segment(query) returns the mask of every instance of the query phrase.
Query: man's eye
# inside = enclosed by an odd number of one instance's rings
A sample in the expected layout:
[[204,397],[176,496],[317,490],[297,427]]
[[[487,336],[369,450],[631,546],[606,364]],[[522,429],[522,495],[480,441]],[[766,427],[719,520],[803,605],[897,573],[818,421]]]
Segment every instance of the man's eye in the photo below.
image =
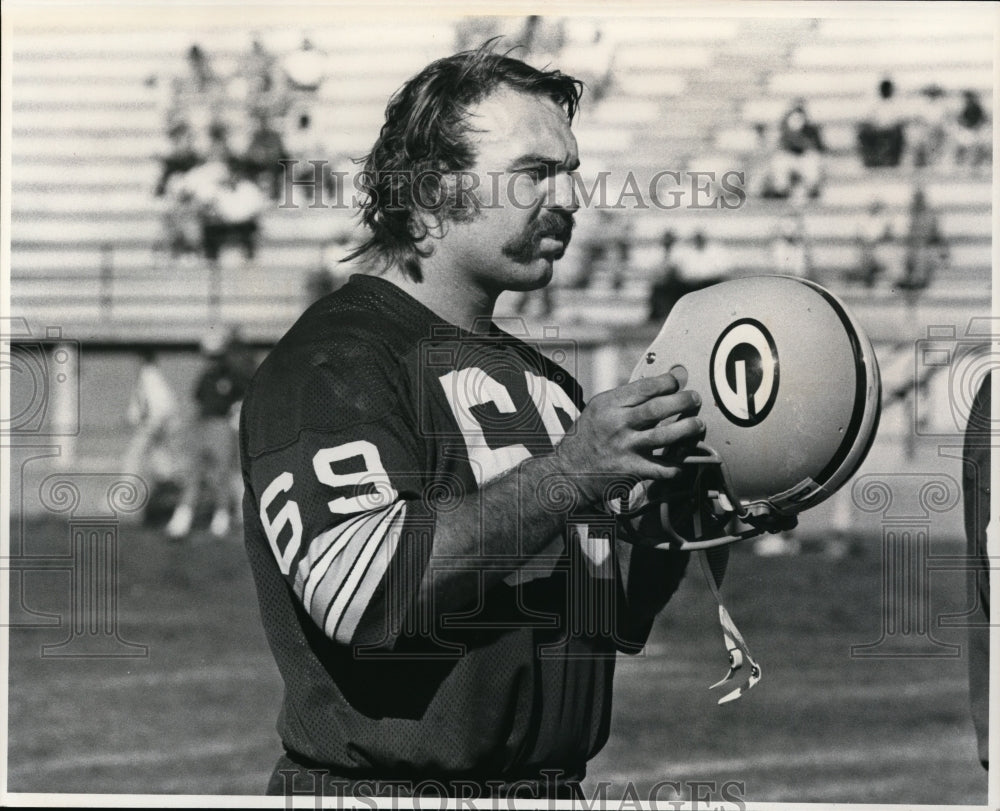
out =
[[536,182],[542,181],[550,175],[550,168],[543,165],[524,167],[518,172]]

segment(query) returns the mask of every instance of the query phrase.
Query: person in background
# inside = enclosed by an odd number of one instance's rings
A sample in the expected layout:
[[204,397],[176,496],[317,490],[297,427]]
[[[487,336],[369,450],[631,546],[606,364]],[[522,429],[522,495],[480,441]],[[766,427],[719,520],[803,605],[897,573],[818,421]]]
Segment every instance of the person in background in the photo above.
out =
[[879,83],[877,100],[865,119],[859,124],[857,133],[859,150],[864,167],[894,167],[900,164],[906,141],[905,132],[907,118],[896,96],[895,83],[887,77]]
[[207,162],[188,173],[188,187],[196,202],[201,229],[202,249],[207,260],[214,265],[218,262],[222,247],[233,241],[241,246],[246,260],[250,261],[255,257],[259,217],[265,206],[264,195],[256,185],[239,170],[240,161],[233,156],[229,150],[224,131],[216,130],[213,134],[211,150]]
[[172,126],[168,132],[169,146],[169,151],[161,157],[161,173],[154,190],[154,195],[158,197],[164,197],[169,182],[174,175],[183,175],[204,161],[204,157],[195,149],[193,135],[190,127],[186,122],[180,121]]
[[961,104],[952,126],[952,134],[955,144],[955,165],[961,165],[967,163],[973,168],[990,163],[992,152],[991,135],[986,112],[976,91],[966,89],[962,94]]
[[193,395],[196,414],[191,433],[190,469],[185,479],[183,493],[165,530],[171,539],[180,539],[190,534],[200,498],[206,498],[212,509],[210,531],[213,536],[222,537],[228,534],[234,514],[240,502],[241,495],[236,488],[236,475],[239,466],[237,437],[239,409],[253,373],[252,363],[236,331],[213,328],[206,333],[201,342],[201,353],[205,362],[194,386]]
[[162,215],[165,243],[172,259],[177,260],[193,259],[200,249],[200,241],[197,206],[188,183],[188,173],[204,163],[204,157],[195,149],[193,134],[187,122],[179,121],[171,127],[169,134],[170,145],[169,152],[161,158],[161,173],[154,190],[154,195],[165,200]]
[[248,112],[252,115],[273,115],[282,113],[278,77],[278,59],[266,48],[259,35],[255,34],[252,38],[249,50],[243,54],[240,61],[239,76],[245,84],[244,97]]
[[122,471],[148,479],[151,490],[157,481],[166,481],[173,477],[175,464],[172,454],[172,445],[178,421],[178,404],[173,391],[160,369],[156,352],[145,348],[140,353],[141,365],[136,383],[129,397],[126,412],[127,423],[134,429],[122,462]]
[[280,65],[287,83],[292,90],[314,93],[319,90],[326,76],[328,56],[322,51],[316,48],[314,44],[308,37],[304,37],[298,49],[284,56],[280,61]]
[[611,288],[617,290],[621,288],[628,271],[631,253],[631,224],[627,217],[621,217],[604,207],[596,207],[598,222],[585,239],[579,271],[573,285],[576,289],[585,289],[591,286],[598,275],[606,275]]
[[205,256],[211,262],[217,262],[223,245],[230,241],[241,247],[245,261],[255,260],[259,230],[259,219],[266,205],[264,194],[253,181],[238,173],[231,173],[226,175],[214,198],[211,208],[205,211],[202,231]]
[[614,44],[604,33],[598,20],[581,18],[568,21],[565,28],[564,41],[558,53],[558,59],[567,71],[577,76],[584,82],[593,105],[597,105],[608,96],[614,81],[614,67],[615,49]]
[[948,108],[945,102],[945,91],[940,85],[930,84],[921,88],[915,114],[910,126],[912,162],[917,169],[936,165],[944,152],[947,135]]
[[[327,76],[329,59],[326,53],[318,49],[308,37],[304,37],[298,49],[285,55],[280,61],[280,74],[282,78],[282,92],[285,106],[283,138],[293,154],[297,151],[291,143],[300,141],[307,136],[315,137],[316,123],[321,107],[317,102],[323,84]],[[305,160],[325,158],[323,153],[305,156]]]
[[968,623],[970,708],[977,741],[978,757],[984,768],[989,768],[988,743],[989,713],[990,594],[989,575],[991,569],[988,542],[988,528],[990,524],[991,450],[993,439],[991,408],[991,372],[987,372],[979,387],[971,409],[963,443],[963,484],[964,524],[968,556],[970,564],[967,574],[967,588],[973,607]]
[[779,126],[777,150],[772,160],[772,178],[775,196],[800,198],[804,195],[813,200],[820,195],[822,179],[821,155],[825,150],[819,127],[811,121],[807,113],[804,101],[800,99],[795,102],[783,118]]
[[660,243],[663,250],[663,256],[661,260],[659,274],[650,289],[649,302],[648,321],[658,323],[663,322],[681,294],[678,290],[678,270],[672,256],[673,248],[677,241],[677,237],[673,231],[668,229],[663,233]]
[[879,280],[895,262],[895,245],[893,224],[884,204],[880,199],[873,199],[869,204],[863,217],[858,221],[855,236],[855,244],[857,248],[857,264],[843,273],[845,281],[859,283],[870,289],[875,287]]
[[166,121],[168,129],[177,123],[182,122],[188,125],[193,136],[195,149],[202,154],[208,151],[213,128],[224,126],[223,113],[225,98],[225,84],[213,68],[209,58],[201,46],[196,43],[191,45],[186,54],[186,70],[171,80],[171,96]]
[[909,291],[919,291],[927,288],[936,274],[948,263],[949,247],[940,227],[937,213],[927,202],[926,194],[922,188],[918,187],[914,191],[911,199],[907,232],[905,239],[905,250],[903,276],[897,281],[897,287]]
[[803,217],[792,214],[782,220],[772,242],[772,262],[774,272],[806,279],[811,279],[813,275],[811,252]]
[[754,135],[751,145],[743,156],[743,162],[746,168],[746,176],[747,192],[749,196],[770,199],[781,199],[774,177],[773,159],[777,146],[777,135],[775,130],[763,122],[757,122],[753,125]]
[[278,200],[281,194],[284,171],[281,161],[289,157],[280,134],[271,124],[270,118],[265,111],[257,111],[254,115],[255,124],[247,148],[240,161],[240,167],[247,179],[254,180],[261,189],[273,200]]
[[674,259],[677,269],[677,286],[678,296],[715,284],[728,278],[732,267],[731,258],[728,251],[720,244],[710,240],[700,228],[695,231],[689,242],[678,245],[674,252]]
[[566,41],[566,25],[565,20],[537,15],[529,15],[524,20],[517,39],[518,44],[527,50],[526,61],[539,66],[548,64],[554,59],[558,58]]

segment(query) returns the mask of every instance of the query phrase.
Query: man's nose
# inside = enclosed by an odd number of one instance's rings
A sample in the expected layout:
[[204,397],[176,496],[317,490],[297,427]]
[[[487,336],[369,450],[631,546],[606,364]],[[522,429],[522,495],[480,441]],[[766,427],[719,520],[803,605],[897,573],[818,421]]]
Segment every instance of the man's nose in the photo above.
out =
[[576,182],[572,172],[558,172],[550,180],[550,186],[546,203],[548,208],[560,209],[570,213],[575,213],[579,208]]

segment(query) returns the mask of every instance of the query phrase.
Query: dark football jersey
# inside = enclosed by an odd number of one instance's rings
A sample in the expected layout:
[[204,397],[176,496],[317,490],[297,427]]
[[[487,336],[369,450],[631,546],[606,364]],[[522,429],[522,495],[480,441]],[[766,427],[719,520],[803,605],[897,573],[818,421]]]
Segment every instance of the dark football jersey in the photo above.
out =
[[964,521],[968,554],[970,561],[967,577],[967,587],[974,610],[968,626],[970,699],[979,757],[983,765],[988,768],[989,686],[989,641],[990,607],[989,578],[990,561],[987,545],[987,529],[991,521],[990,510],[992,419],[991,410],[991,373],[987,373],[975,396],[965,431],[963,451],[963,475]]
[[[542,553],[517,566],[517,521],[483,514],[482,523],[510,520],[511,560],[496,555],[455,558],[434,554],[435,522],[481,486],[532,456],[548,454],[574,423],[584,403],[574,377],[527,342],[491,326],[485,334],[466,332],[446,323],[393,284],[377,277],[355,276],[345,287],[313,304],[280,341],[256,374],[243,407],[241,425],[246,543],[267,636],[286,686],[278,728],[286,748],[302,761],[322,764],[335,774],[392,777],[528,775],[551,766],[582,777],[585,761],[602,747],[608,732],[614,658],[623,603],[613,542],[600,517],[576,510]],[[565,510],[573,495],[563,482],[553,481],[549,497],[555,510]],[[448,589],[434,589],[435,572],[449,572]],[[484,586],[484,571],[505,572]]]

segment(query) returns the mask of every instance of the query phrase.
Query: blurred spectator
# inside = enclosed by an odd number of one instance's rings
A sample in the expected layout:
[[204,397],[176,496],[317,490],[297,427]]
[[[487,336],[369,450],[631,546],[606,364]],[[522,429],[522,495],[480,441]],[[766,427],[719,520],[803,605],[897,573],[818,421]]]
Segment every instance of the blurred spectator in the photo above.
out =
[[614,79],[614,46],[605,35],[597,20],[585,19],[569,19],[565,27],[564,42],[558,55],[558,63],[561,70],[582,80],[587,88],[587,98],[590,104],[597,104],[608,95]]
[[660,242],[663,252],[658,276],[651,287],[649,297],[648,321],[659,323],[666,318],[676,301],[682,293],[678,290],[678,270],[672,255],[673,248],[677,240],[676,236],[672,230],[666,230],[663,235]]
[[154,190],[155,196],[164,198],[166,204],[163,213],[163,222],[167,246],[173,260],[195,255],[200,249],[200,241],[197,205],[188,183],[189,172],[202,164],[204,159],[195,149],[191,129],[185,122],[177,122],[170,130],[170,152],[161,158],[161,174]]
[[909,222],[905,242],[904,274],[896,284],[901,289],[909,291],[919,291],[928,287],[935,275],[947,264],[949,253],[948,245],[940,229],[937,213],[928,205],[925,192],[919,186],[914,192],[911,200],[909,212]]
[[[322,113],[322,107],[318,106],[311,111],[300,110],[299,114],[286,120],[283,136],[285,151],[293,162],[289,169],[292,179],[305,185],[291,187],[291,195],[298,194],[298,190],[309,195],[309,204],[315,203],[317,187],[313,184],[318,182],[321,199],[329,200],[335,193],[336,182],[333,173],[335,162],[329,161],[329,153],[325,143],[324,133],[330,130],[330,124],[318,118]],[[319,167],[310,161],[322,161]],[[281,184],[285,183],[283,172]],[[320,176],[317,181],[317,170]]]
[[187,91],[200,94],[212,92],[216,89],[218,81],[206,55],[198,44],[193,44],[189,49],[187,54],[188,76],[188,82]]
[[212,68],[206,54],[198,44],[193,44],[188,50],[186,60],[187,71],[171,80],[173,95],[167,121],[168,129],[178,123],[185,123],[193,134],[195,150],[206,152],[212,128],[223,125],[221,112],[224,108],[224,84]]
[[945,90],[936,84],[932,84],[921,88],[914,117],[908,131],[908,139],[911,143],[913,165],[919,168],[931,166],[938,162],[943,152],[946,138],[946,126],[948,111],[945,101]]
[[[318,93],[327,75],[328,63],[328,55],[317,49],[308,38],[304,38],[298,50],[292,52],[283,57],[281,64],[286,99],[285,129],[283,134],[287,143],[295,139],[297,131],[312,130],[316,116]],[[316,159],[324,157],[323,155],[312,155],[311,158]]]
[[689,243],[682,243],[675,248],[673,253],[676,266],[676,288],[679,292],[679,296],[714,284],[728,278],[731,271],[731,258],[728,251],[720,244],[710,241],[703,231],[697,230],[692,236]]
[[905,136],[906,116],[895,94],[895,86],[892,80],[887,78],[880,83],[878,90],[878,100],[858,128],[858,142],[863,164],[867,167],[894,167],[899,165],[905,144]]
[[855,242],[858,252],[857,265],[843,274],[846,281],[859,282],[868,288],[873,288],[893,263],[894,234],[893,223],[882,200],[875,199],[870,203],[865,214],[860,220],[856,229]]
[[808,241],[804,221],[802,215],[790,215],[781,221],[772,243],[772,259],[774,272],[811,280],[813,276],[810,247]]
[[195,260],[197,255],[201,253],[201,231],[199,205],[190,186],[191,173],[173,175],[166,185],[164,195],[166,207],[163,213],[163,220],[166,242],[171,258],[186,262]]
[[156,354],[150,350],[145,350],[140,353],[141,365],[137,381],[130,395],[125,414],[133,432],[122,462],[123,471],[145,478],[152,492],[157,482],[170,480],[175,475],[175,462],[173,456],[172,442],[177,425],[178,411],[176,397],[161,371]]
[[202,238],[205,257],[211,262],[216,262],[224,245],[234,243],[242,249],[245,259],[249,261],[255,259],[259,226],[259,218],[265,207],[264,196],[257,185],[247,178],[234,173],[227,173],[215,191],[211,203],[202,210]]
[[559,55],[566,41],[565,23],[562,18],[549,18],[539,15],[529,15],[524,21],[518,39],[518,44],[522,45],[528,52],[525,58],[528,62],[539,67],[550,65]]
[[227,334],[219,329],[210,329],[202,339],[201,346],[204,364],[193,391],[196,417],[190,433],[191,443],[188,461],[190,468],[185,478],[183,493],[165,530],[170,538],[178,539],[189,535],[201,497],[206,499],[212,511],[210,532],[220,538],[229,532],[231,522],[239,507],[237,432],[240,406],[253,372],[250,357],[234,329]]
[[264,45],[259,36],[253,35],[249,51],[243,54],[240,60],[238,74],[245,86],[244,96],[247,109],[251,116],[262,115],[269,116],[282,114],[278,77],[278,60]]
[[777,149],[772,160],[772,173],[775,195],[781,197],[806,195],[810,198],[818,197],[821,189],[822,173],[821,155],[825,150],[819,127],[810,120],[803,101],[797,100],[783,118],[779,126]]
[[225,244],[236,243],[241,247],[247,260],[253,259],[256,253],[258,219],[265,206],[265,198],[256,184],[234,169],[235,162],[226,144],[224,133],[217,131],[213,134],[211,151],[205,163],[188,173],[188,186],[196,202],[201,230],[202,249],[206,258],[214,264],[219,258],[221,249]]
[[209,146],[204,161],[187,173],[187,185],[199,202],[211,201],[213,189],[220,183],[220,178],[228,174],[233,161],[233,157],[229,148],[225,130],[220,127],[216,127],[211,130]]
[[962,94],[961,105],[953,123],[952,131],[955,144],[955,165],[967,163],[974,168],[991,161],[992,149],[990,129],[986,112],[982,105],[977,92],[972,90],[965,90]]
[[169,152],[161,158],[161,174],[154,190],[155,196],[160,197],[164,196],[169,180],[176,174],[183,175],[203,161],[203,157],[195,149],[193,136],[189,125],[185,122],[178,122],[170,128],[168,134],[170,145]]
[[776,137],[766,123],[758,122],[754,124],[754,138],[752,147],[744,157],[747,194],[752,197],[760,197],[774,199],[780,197],[774,179],[773,159],[777,148]]
[[627,217],[617,216],[608,208],[600,206],[596,208],[598,220],[596,227],[588,233],[582,247],[583,253],[578,273],[573,285],[578,289],[588,288],[600,271],[606,271],[612,289],[619,290],[627,274],[631,255],[631,222]]
[[259,187],[265,191],[271,199],[276,200],[280,198],[285,167],[279,162],[289,157],[280,134],[271,126],[269,117],[265,112],[259,111],[255,115],[255,124],[247,149],[240,162],[242,170],[247,177],[256,181]]
[[283,57],[280,63],[286,82],[291,90],[313,93],[319,90],[327,74],[328,56],[322,51],[317,49],[309,38],[305,36],[297,50],[291,52]]

